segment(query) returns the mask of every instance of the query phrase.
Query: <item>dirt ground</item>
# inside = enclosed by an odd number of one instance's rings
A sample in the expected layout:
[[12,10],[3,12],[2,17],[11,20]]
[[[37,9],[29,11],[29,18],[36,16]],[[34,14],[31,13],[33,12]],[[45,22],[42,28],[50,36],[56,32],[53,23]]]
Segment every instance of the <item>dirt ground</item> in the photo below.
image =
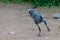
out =
[[42,13],[42,15],[44,15],[47,21],[47,23],[51,31],[49,33],[46,28],[46,27],[43,23],[39,24],[41,28],[42,32],[41,31],[41,36],[39,37],[37,37],[38,28],[37,27],[34,23],[33,19],[29,16],[27,11],[30,6],[31,5],[24,4],[26,5],[20,4],[21,5],[9,4],[5,5],[7,4],[0,4],[0,40],[60,40],[60,19],[54,19],[52,18],[52,14],[56,13],[60,13],[60,9],[56,7],[54,8],[53,8],[39,7],[34,10],[38,11]]

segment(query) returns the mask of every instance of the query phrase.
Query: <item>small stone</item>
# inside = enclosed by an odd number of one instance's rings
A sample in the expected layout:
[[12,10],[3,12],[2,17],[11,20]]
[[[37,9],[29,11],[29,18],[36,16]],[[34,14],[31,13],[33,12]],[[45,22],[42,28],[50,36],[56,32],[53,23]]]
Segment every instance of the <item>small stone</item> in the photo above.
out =
[[9,32],[8,35],[10,34],[13,35],[16,33],[14,32]]
[[12,34],[14,34],[14,32],[9,32]]
[[55,13],[57,14],[53,14],[52,17],[56,19],[59,19],[60,17],[60,13]]
[[45,37],[47,39],[50,37]]

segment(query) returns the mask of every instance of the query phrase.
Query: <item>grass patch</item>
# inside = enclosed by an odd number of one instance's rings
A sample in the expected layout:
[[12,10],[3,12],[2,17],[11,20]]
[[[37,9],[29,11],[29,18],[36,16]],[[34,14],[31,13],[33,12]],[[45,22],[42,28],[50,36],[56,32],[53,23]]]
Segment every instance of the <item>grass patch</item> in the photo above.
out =
[[0,0],[0,3],[14,3],[19,4],[23,2],[30,2],[32,5],[37,6],[45,6],[49,7],[54,6],[60,6],[60,0]]

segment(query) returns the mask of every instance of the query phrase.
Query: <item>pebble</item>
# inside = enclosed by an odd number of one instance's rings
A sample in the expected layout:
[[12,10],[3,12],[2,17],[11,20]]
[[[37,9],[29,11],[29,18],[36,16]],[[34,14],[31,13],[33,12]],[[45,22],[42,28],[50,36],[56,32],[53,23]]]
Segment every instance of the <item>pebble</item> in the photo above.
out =
[[45,37],[47,39],[50,37]]
[[8,34],[14,35],[16,33],[14,32],[9,32]]

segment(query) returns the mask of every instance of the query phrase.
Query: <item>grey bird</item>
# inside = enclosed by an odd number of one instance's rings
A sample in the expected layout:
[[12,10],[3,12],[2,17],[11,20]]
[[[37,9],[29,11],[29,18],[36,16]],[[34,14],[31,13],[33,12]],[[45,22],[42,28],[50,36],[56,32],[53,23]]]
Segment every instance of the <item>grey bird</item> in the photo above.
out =
[[40,36],[41,30],[40,26],[39,28],[39,23],[45,22],[43,23],[45,24],[48,31],[50,31],[50,29],[47,24],[45,19],[41,14],[40,12],[35,12],[34,8],[30,8],[29,7],[28,12],[34,21],[38,28],[39,32],[38,36]]

